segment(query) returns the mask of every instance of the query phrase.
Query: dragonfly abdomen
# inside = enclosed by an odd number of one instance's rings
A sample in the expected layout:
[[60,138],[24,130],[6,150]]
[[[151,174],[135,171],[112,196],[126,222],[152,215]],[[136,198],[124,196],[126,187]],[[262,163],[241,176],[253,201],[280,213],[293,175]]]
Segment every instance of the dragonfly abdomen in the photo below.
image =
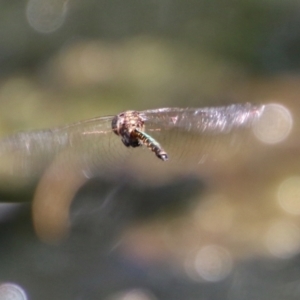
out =
[[168,160],[168,156],[167,154],[157,141],[150,136],[144,132],[140,131],[137,128],[134,132],[134,134],[141,142],[143,144],[156,154],[156,156],[164,161]]

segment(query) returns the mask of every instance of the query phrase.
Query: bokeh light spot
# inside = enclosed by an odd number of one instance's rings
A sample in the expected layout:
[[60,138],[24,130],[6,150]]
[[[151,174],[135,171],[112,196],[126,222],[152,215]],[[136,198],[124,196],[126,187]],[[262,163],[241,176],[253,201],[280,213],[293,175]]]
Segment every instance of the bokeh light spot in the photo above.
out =
[[27,298],[26,294],[22,288],[19,285],[11,283],[4,283],[0,284],[0,299],[3,300],[27,300]]
[[61,27],[64,22],[66,14],[67,9],[66,8],[67,0],[29,0],[26,11],[26,16],[28,21],[32,28],[41,33],[50,33],[55,31]]
[[233,265],[232,258],[229,252],[224,248],[220,246],[216,245],[207,245],[200,249],[192,260],[190,256],[187,260],[186,267],[187,274],[191,277],[196,280],[203,280],[212,282],[216,282],[221,280],[227,277],[230,273]]
[[300,176],[294,176],[288,178],[281,183],[278,189],[277,198],[280,205],[286,212],[297,215],[300,214]]
[[299,253],[300,249],[300,232],[299,228],[295,225],[289,222],[280,220],[281,221],[274,221],[269,227],[266,234],[265,239],[265,243],[270,253],[274,256],[278,258],[286,259],[291,258]]
[[292,128],[293,124],[293,119],[289,110],[285,107],[281,105],[277,104],[269,104],[265,106],[262,116],[255,123],[253,128],[255,136],[264,143],[269,144],[274,144],[279,143],[286,139],[290,132]]
[[105,299],[106,300],[154,300],[158,299],[149,291],[144,289],[135,288],[127,291],[116,293],[112,295]]

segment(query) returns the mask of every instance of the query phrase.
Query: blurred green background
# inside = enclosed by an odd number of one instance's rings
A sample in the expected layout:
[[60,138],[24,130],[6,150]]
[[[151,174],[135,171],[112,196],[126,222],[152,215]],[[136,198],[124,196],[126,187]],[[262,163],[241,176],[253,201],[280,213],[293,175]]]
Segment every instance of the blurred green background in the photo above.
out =
[[[243,102],[247,95],[236,93],[237,89],[258,79],[261,84],[265,77],[295,74],[299,67],[299,40],[298,1],[188,1],[94,1],[33,0],[25,2],[11,1],[1,3],[0,20],[1,24],[0,73],[0,123],[3,133],[32,128],[50,127],[100,115],[113,114],[126,109],[143,109],[168,106],[197,106],[234,102]],[[258,98],[251,101],[262,102],[266,99]]]
[[[247,102],[262,103],[276,102],[286,106],[295,118],[293,137],[281,148],[270,148],[254,154],[246,163],[234,166],[219,165],[211,178],[183,178],[158,187],[129,183],[124,179],[90,181],[75,197],[71,212],[72,229],[69,236],[58,245],[47,245],[37,238],[33,228],[30,204],[16,208],[7,204],[0,206],[0,282],[12,282],[21,286],[30,299],[112,299],[116,300],[197,299],[299,299],[300,263],[299,176],[300,172],[298,135],[300,128],[297,124],[300,108],[300,2],[295,0],[282,1],[276,0],[205,0],[197,1],[167,0],[129,1],[87,0],[37,0],[21,1],[12,0],[0,2],[0,135],[5,136],[17,131],[54,127],[97,116],[112,115],[128,109],[141,110],[162,107],[198,107]],[[282,204],[275,193],[292,194],[293,203]],[[30,202],[31,196],[25,195],[16,200]],[[1,202],[8,202],[8,195],[1,195]],[[0,284],[0,300],[3,292]]]

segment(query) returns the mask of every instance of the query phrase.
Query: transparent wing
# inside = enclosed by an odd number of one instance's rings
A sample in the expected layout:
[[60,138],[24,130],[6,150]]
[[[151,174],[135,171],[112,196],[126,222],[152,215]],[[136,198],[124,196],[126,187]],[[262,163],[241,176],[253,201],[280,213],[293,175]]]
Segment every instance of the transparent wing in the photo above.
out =
[[264,109],[264,105],[257,106],[248,103],[244,104],[236,104],[220,107],[196,108],[164,108],[140,112],[144,115],[144,118],[150,126],[148,126],[149,130],[166,131],[177,128],[182,131],[205,135],[212,135],[227,134],[233,131],[251,127],[254,122],[262,115]]
[[58,156],[62,163],[62,168],[67,168],[72,166],[75,162],[81,164],[82,168],[85,164],[86,169],[93,164],[93,160],[109,160],[118,155],[122,155],[123,145],[119,141],[117,136],[112,139],[113,134],[111,128],[111,124],[112,116],[93,119],[58,128],[46,130],[23,132],[5,138],[0,141],[0,181],[1,187],[13,183],[19,186],[25,186],[37,180],[45,170]]
[[248,103],[246,104],[239,104],[220,107],[198,108],[165,108],[145,111],[141,112],[145,120],[145,124],[146,132],[159,142],[169,156],[168,165],[178,164],[179,170],[188,170],[197,169],[201,171],[204,169],[203,164],[208,162],[217,161],[221,162],[229,161],[238,163],[238,156],[255,155],[255,147],[259,144],[253,134],[253,125],[262,117],[265,106],[255,106]]

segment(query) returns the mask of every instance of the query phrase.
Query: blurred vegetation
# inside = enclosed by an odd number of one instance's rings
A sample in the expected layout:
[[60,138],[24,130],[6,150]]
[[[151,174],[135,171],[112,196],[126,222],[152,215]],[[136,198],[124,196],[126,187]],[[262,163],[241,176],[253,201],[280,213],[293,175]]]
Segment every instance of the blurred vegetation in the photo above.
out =
[[39,127],[48,127],[90,117],[112,113],[128,108],[143,109],[159,106],[201,106],[205,104],[242,101],[233,97],[234,87],[241,85],[257,76],[276,75],[288,72],[295,72],[299,67],[299,40],[298,1],[196,1],[103,1],[31,0],[27,2],[11,1],[1,4],[0,19],[0,62],[1,66],[0,99],[0,125],[3,132]]

